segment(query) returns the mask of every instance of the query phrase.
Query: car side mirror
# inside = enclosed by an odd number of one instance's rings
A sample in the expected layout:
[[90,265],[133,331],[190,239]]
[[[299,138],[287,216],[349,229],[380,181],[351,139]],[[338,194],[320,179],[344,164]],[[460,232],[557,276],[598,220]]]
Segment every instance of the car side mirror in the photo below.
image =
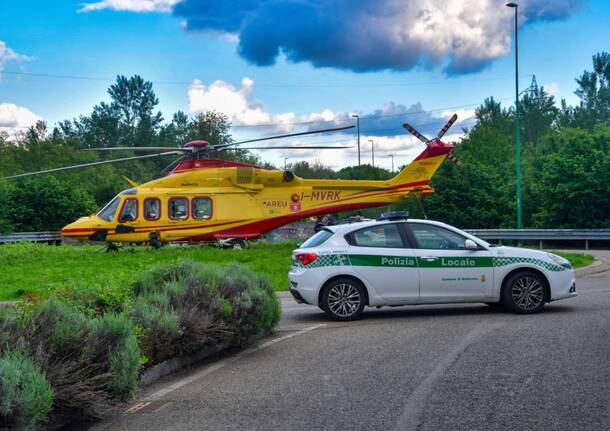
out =
[[470,250],[478,250],[479,248],[478,244],[474,242],[474,241],[470,239],[466,239],[464,245],[465,249]]

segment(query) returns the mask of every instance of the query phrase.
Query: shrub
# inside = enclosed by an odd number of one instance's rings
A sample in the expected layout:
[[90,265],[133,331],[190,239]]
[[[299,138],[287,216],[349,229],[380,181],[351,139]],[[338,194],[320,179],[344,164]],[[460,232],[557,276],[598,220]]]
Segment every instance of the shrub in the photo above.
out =
[[21,429],[35,429],[36,424],[46,419],[51,409],[53,397],[53,392],[51,386],[40,368],[20,350],[6,350],[0,358],[0,416],[10,419],[11,425],[15,425]]
[[0,348],[5,350],[17,347],[28,353],[44,372],[53,389],[54,395],[54,409],[59,412],[77,414],[94,417],[100,417],[111,408],[116,401],[124,399],[136,388],[139,369],[139,352],[132,324],[125,316],[107,314],[102,317],[89,319],[76,309],[60,301],[52,299],[21,310],[19,315],[2,318],[1,329],[7,334]]
[[136,298],[132,313],[133,321],[141,328],[140,345],[143,354],[154,364],[173,356],[187,354],[208,346],[220,344],[241,345],[255,337],[259,337],[270,331],[279,322],[280,308],[269,279],[261,277],[238,265],[219,268],[191,261],[180,262],[160,265],[141,274],[132,285]]

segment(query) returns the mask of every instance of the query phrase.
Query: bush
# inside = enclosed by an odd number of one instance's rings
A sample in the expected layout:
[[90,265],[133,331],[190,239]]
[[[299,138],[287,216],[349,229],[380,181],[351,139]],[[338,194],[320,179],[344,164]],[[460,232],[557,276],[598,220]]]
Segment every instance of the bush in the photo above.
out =
[[[132,285],[96,295],[96,288],[62,290],[57,298],[52,298],[36,303],[24,303],[17,308],[0,310],[0,357],[4,358],[0,370],[0,415],[15,423],[21,420],[28,427],[45,418],[52,406],[54,413],[97,418],[102,416],[118,402],[127,399],[137,387],[141,363],[150,365],[175,357],[192,353],[209,346],[241,346],[271,331],[280,319],[280,307],[270,281],[238,265],[232,265],[220,268],[191,261],[180,261],[154,267],[136,277]],[[23,356],[23,370],[15,368]]]
[[183,261],[176,263],[159,265],[141,274],[132,285],[136,298],[132,313],[133,320],[140,329],[140,349],[151,365],[171,357],[191,353],[205,347],[219,344],[242,345],[252,338],[259,337],[270,331],[279,321],[280,307],[270,282],[267,278],[261,277],[238,265],[231,265],[221,269],[191,261]]
[[21,310],[19,314],[12,316],[5,315],[0,326],[6,336],[1,339],[0,351],[17,347],[28,353],[45,373],[54,391],[54,410],[63,413],[79,414],[92,417],[100,417],[111,408],[116,401],[125,399],[137,387],[140,357],[137,342],[132,324],[125,316],[107,314],[102,317],[89,319],[76,309],[60,301],[51,299]]
[[51,409],[53,397],[53,392],[51,386],[38,366],[20,350],[6,350],[0,358],[0,416],[7,418],[11,421],[10,425],[14,425],[21,429],[35,429],[36,424],[46,419]]

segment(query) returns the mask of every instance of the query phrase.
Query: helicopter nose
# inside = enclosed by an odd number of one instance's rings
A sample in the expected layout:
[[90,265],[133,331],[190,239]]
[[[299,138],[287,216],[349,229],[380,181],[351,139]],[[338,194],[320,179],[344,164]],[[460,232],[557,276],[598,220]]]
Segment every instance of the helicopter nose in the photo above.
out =
[[67,238],[74,239],[78,239],[85,240],[92,234],[97,230],[90,226],[90,224],[85,220],[80,219],[76,221],[63,227],[60,232],[61,236]]

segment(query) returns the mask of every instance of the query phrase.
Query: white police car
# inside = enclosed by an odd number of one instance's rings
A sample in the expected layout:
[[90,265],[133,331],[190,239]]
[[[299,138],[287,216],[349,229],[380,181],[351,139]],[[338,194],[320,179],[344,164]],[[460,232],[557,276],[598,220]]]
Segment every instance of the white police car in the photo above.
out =
[[575,296],[575,275],[570,263],[560,256],[536,250],[492,245],[454,227],[436,221],[407,219],[403,215],[390,213],[378,220],[324,227],[292,253],[292,268],[289,273],[290,290],[296,301],[318,306],[334,319],[349,320],[357,318],[366,306],[390,306],[416,304],[482,302],[490,304],[500,303],[506,308],[517,313],[533,313],[541,311],[545,303]]

